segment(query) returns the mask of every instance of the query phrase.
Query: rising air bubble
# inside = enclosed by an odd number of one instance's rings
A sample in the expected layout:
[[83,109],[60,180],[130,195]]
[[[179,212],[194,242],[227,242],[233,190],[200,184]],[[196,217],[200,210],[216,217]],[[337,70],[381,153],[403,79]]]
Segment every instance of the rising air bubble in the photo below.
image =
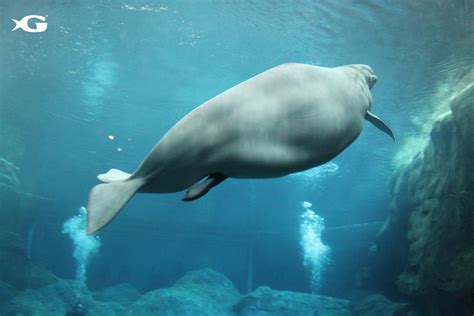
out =
[[323,179],[330,175],[333,175],[337,173],[339,169],[339,167],[336,163],[330,162],[323,165],[310,169],[306,170],[302,172],[295,173],[288,175],[287,179],[291,181],[295,180],[304,185],[308,187],[317,187]]
[[315,293],[320,292],[322,276],[324,269],[330,260],[330,253],[331,251],[330,247],[324,244],[321,239],[322,234],[325,228],[324,219],[316,214],[311,208],[312,204],[306,201],[302,203],[304,211],[300,217],[300,244],[303,254],[303,265],[308,268],[310,272],[310,283],[312,292]]
[[82,207],[78,209],[79,214],[67,220],[63,225],[62,234],[68,234],[73,242],[74,248],[73,255],[77,262],[76,279],[85,285],[86,281],[87,269],[91,256],[97,253],[100,247],[101,243],[98,236],[87,235],[86,230],[86,219],[87,211],[85,207]]

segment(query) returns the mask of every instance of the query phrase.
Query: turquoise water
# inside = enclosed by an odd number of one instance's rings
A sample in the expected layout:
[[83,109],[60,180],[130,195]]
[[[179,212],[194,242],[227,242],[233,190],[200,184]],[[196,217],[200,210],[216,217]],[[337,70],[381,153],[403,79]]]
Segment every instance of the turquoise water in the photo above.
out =
[[[241,293],[266,285],[278,290],[312,292],[311,267],[305,265],[300,230],[303,201],[312,202],[312,210],[324,219],[325,230],[318,241],[331,248],[330,259],[324,261],[317,292],[324,295],[347,297],[353,296],[355,272],[368,260],[365,255],[387,216],[389,201],[388,181],[393,171],[410,160],[424,146],[434,118],[448,109],[446,99],[457,89],[452,83],[464,75],[473,65],[474,6],[472,1],[224,1],[160,1],[0,2],[0,156],[19,166],[19,186],[10,185],[6,190],[21,192],[17,207],[4,197],[0,210],[19,207],[26,216],[14,220],[27,241],[30,259],[61,278],[72,279],[76,274],[73,243],[62,231],[64,223],[86,205],[89,189],[97,183],[96,175],[114,167],[131,173],[155,143],[182,117],[198,105],[225,90],[277,64],[296,62],[332,67],[355,63],[370,64],[379,79],[373,90],[373,111],[391,127],[396,137],[396,143],[367,122],[358,140],[329,164],[305,174],[266,180],[228,180],[194,203],[180,202],[184,193],[135,196],[115,220],[99,234],[101,249],[89,259],[86,284],[92,290],[127,282],[143,292],[171,285],[187,271],[207,267],[217,270],[231,279]],[[12,32],[12,18],[18,19],[29,14],[47,15],[48,29],[43,33]]]

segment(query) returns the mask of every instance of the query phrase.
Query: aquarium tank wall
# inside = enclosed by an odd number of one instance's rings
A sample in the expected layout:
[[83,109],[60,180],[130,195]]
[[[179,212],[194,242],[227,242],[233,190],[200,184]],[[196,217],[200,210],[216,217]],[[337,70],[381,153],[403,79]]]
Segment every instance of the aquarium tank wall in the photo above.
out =
[[289,1],[213,0],[150,1],[146,0],[92,1],[38,1],[0,1],[0,315],[472,315],[474,311],[474,2],[467,0],[386,1],[380,0]]

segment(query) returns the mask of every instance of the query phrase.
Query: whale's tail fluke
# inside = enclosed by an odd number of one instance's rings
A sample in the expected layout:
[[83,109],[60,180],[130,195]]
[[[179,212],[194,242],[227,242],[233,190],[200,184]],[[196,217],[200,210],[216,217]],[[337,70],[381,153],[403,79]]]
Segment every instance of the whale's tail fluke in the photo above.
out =
[[102,228],[112,220],[131,198],[144,184],[145,180],[140,178],[131,178],[129,174],[116,169],[112,169],[108,173],[98,176],[99,179],[107,183],[100,184],[93,187],[90,193],[87,208],[87,234],[93,234]]
[[97,177],[100,181],[108,183],[110,182],[123,181],[131,177],[132,175],[123,171],[116,169],[110,169],[107,173],[103,174],[99,174]]

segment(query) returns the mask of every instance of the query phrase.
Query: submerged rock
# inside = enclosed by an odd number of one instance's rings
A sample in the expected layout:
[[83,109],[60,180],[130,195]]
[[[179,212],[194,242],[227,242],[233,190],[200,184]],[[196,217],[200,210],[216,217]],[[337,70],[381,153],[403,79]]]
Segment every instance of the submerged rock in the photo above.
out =
[[393,303],[381,295],[373,295],[358,303],[352,303],[346,300],[312,294],[273,290],[268,287],[263,286],[244,296],[240,295],[230,280],[223,275],[211,269],[203,269],[189,272],[175,283],[172,287],[152,291],[142,295],[132,286],[127,284],[120,284],[98,292],[92,293],[80,282],[71,280],[59,280],[55,283],[39,289],[29,289],[18,294],[13,291],[6,285],[0,282],[0,299],[4,298],[10,301],[4,304],[0,300],[0,315],[65,316],[79,301],[90,315],[119,316],[126,315],[140,316],[159,315],[243,315],[266,315],[282,316],[287,315],[296,316],[300,315],[319,316],[344,316],[352,315],[361,316],[406,315],[406,304],[400,303]]
[[232,306],[238,301],[241,296],[232,283],[223,275],[210,269],[189,272],[171,287],[152,291],[142,296],[135,288],[127,284],[118,285],[92,294],[81,282],[70,280],[60,280],[51,285],[37,289],[29,289],[12,298],[8,287],[4,287],[0,283],[0,294],[11,300],[0,308],[0,315],[57,315],[63,316],[80,301],[90,315],[201,315],[233,315]]
[[316,315],[320,316],[327,315],[351,315],[349,308],[349,301],[335,298],[305,293],[298,293],[286,291],[277,291],[265,286],[258,288],[254,291],[244,296],[234,307],[234,311],[239,315],[246,316],[255,315],[286,315],[290,316],[305,315]]
[[[423,151],[408,165],[397,170],[391,182],[392,201],[390,211],[390,216],[379,238],[380,257],[388,257],[389,252],[395,253],[398,263],[403,272],[397,278],[398,289],[421,303],[427,313],[442,313],[463,315],[472,307],[472,294],[474,283],[474,125],[474,84],[470,84],[452,99],[450,105],[451,111],[441,115],[435,123],[430,135],[430,141]],[[391,263],[387,262],[386,267]]]
[[129,284],[124,283],[110,287],[98,292],[94,292],[93,296],[95,300],[107,302],[115,302],[123,304],[130,304],[135,301],[139,299],[141,295],[140,293],[136,288]]
[[380,294],[372,294],[360,301],[352,304],[351,307],[352,315],[359,316],[384,316],[403,315],[407,315],[410,308],[408,303],[396,303],[389,300],[384,296]]
[[15,293],[30,288],[39,288],[56,282],[56,277],[45,269],[32,263],[27,253],[27,248],[24,236],[27,227],[31,224],[33,212],[31,208],[25,207],[26,200],[23,197],[31,197],[35,195],[22,192],[18,174],[19,168],[12,163],[1,157],[0,158],[0,281],[0,303],[6,300],[11,295],[7,293]]
[[71,280],[60,280],[51,285],[38,289],[31,289],[23,292],[14,298],[3,307],[2,311],[2,315],[40,315],[63,316],[76,304],[80,301],[91,315],[123,315],[124,307],[117,303],[113,303],[95,302],[90,293],[80,282]]
[[154,290],[148,293],[143,296],[128,309],[126,315],[233,315],[232,306],[241,296],[230,280],[223,275],[211,269],[203,269],[189,272],[170,288]]
[[57,278],[45,269],[34,264],[30,260],[27,256],[23,241],[18,234],[11,232],[0,232],[0,280],[16,291],[20,291],[29,288],[39,288],[56,282]]

